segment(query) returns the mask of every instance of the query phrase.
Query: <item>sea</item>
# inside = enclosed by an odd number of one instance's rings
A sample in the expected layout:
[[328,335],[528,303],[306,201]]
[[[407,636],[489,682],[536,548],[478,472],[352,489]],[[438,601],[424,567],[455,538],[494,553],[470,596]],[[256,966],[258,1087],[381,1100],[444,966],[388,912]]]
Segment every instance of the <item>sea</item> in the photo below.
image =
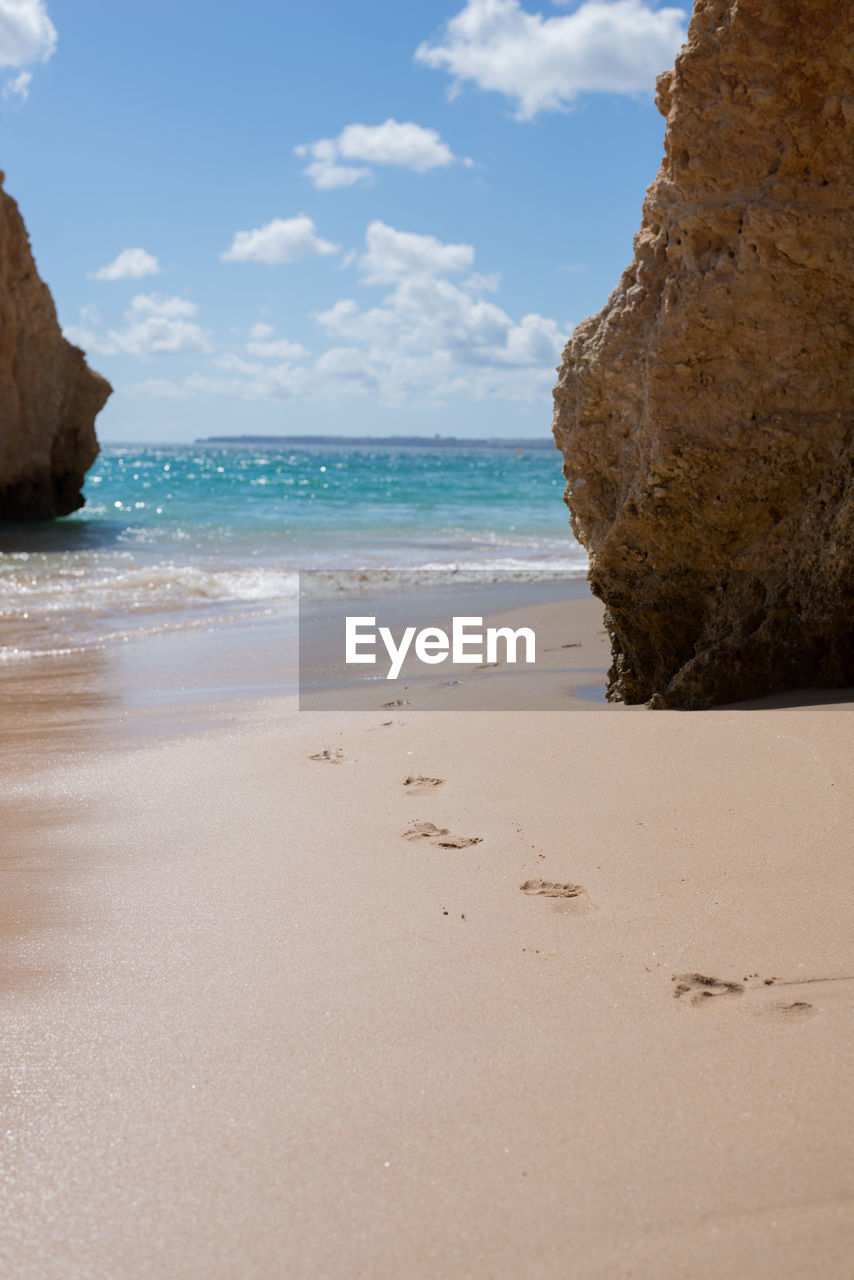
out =
[[411,574],[414,583],[428,570],[436,583],[583,577],[588,560],[568,526],[559,454],[551,448],[349,444],[341,441],[323,444],[251,443],[105,445],[85,481],[85,506],[68,518],[41,524],[7,526],[0,531],[0,663],[13,664],[32,658],[128,645],[144,637],[201,628],[209,630],[297,616],[300,570],[314,570],[322,591],[352,590],[366,572],[388,570],[396,588]]

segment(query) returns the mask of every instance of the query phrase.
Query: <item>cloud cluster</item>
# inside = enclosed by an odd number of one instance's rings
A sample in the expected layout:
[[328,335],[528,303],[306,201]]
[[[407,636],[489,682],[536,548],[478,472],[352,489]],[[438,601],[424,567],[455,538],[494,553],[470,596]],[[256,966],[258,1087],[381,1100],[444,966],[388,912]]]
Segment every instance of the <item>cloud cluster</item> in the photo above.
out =
[[[353,257],[364,289],[382,285],[391,289],[376,305],[361,306],[354,298],[343,298],[315,316],[326,346],[315,357],[301,344],[276,336],[273,326],[263,321],[252,326],[241,348],[215,354],[207,367],[178,382],[162,378],[148,379],[126,389],[138,394],[187,398],[203,395],[227,396],[250,401],[292,400],[338,404],[350,396],[372,396],[382,405],[401,407],[409,403],[436,407],[455,397],[476,400],[495,398],[527,402],[546,397],[566,334],[555,320],[531,312],[517,322],[496,303],[482,296],[498,288],[496,276],[470,274],[458,283],[449,278],[470,271],[475,257],[472,245],[444,243],[432,236],[407,232],[375,220],[366,230],[363,251]],[[122,351],[140,343],[125,336]]]
[[548,17],[525,10],[517,0],[468,0],[463,9],[446,24],[436,43],[421,43],[414,56],[420,64],[448,72],[453,78],[450,93],[454,97],[468,80],[482,89],[502,93],[515,103],[517,119],[531,119],[541,111],[565,109],[580,93],[595,91],[625,94],[651,90],[656,74],[671,64],[685,37],[685,13],[679,8],[657,8],[643,0],[586,0],[573,13]]
[[399,122],[390,117],[383,124],[372,126],[356,123],[346,126],[338,136],[300,145],[294,148],[297,155],[310,157],[310,162],[304,171],[318,189],[331,189],[354,184],[372,177],[370,165],[405,167],[420,173],[452,164],[456,158],[436,131],[410,122]]
[[161,273],[158,259],[140,247],[131,247],[120,252],[111,262],[91,273],[90,278],[106,281],[112,281],[128,279],[137,279]]
[[229,249],[220,255],[223,261],[253,261],[273,265],[286,263],[302,258],[337,253],[340,247],[318,236],[313,219],[301,213],[295,217],[284,219],[277,218],[257,229],[237,232]]
[[129,355],[145,359],[157,356],[210,352],[209,339],[193,318],[197,313],[197,306],[189,300],[178,297],[164,298],[148,294],[134,296],[124,315],[125,328],[101,330],[97,310],[87,307],[81,315],[82,324],[65,328],[65,337],[87,350],[105,355]]
[[[492,279],[474,276],[458,285],[445,277],[469,269],[475,256],[471,245],[445,245],[431,237],[402,232],[381,223],[371,223],[366,233],[366,251],[357,261],[367,283],[393,283],[394,287],[378,306],[361,309],[354,299],[343,299],[316,317],[331,339],[340,343],[322,357],[325,370],[347,371],[348,378],[370,379],[383,399],[399,403],[414,376],[420,387],[441,369],[440,386],[467,370],[485,395],[491,377],[506,369],[547,371],[549,378],[566,336],[555,321],[532,313],[516,324],[500,306],[479,296],[482,289],[495,286]],[[533,384],[525,375],[517,381],[517,391]],[[499,377],[494,384],[506,391],[507,381]]]

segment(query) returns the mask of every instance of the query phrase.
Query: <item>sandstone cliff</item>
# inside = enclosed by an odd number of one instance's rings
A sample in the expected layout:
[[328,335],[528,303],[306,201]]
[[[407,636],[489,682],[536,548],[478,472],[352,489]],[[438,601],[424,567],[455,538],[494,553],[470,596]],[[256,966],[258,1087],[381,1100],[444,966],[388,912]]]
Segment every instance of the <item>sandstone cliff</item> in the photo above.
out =
[[592,590],[605,601],[613,651],[609,698],[695,708],[791,687],[854,685],[854,9],[838,0],[696,0],[685,46],[672,72],[659,77],[657,102],[666,119],[665,159],[646,197],[633,261],[601,313],[579,325],[566,349],[556,389],[555,438],[563,453],[572,526],[590,552]]
[[80,492],[87,471],[99,453],[93,423],[112,390],[107,382],[88,368],[82,351],[62,338],[50,292],[37,274],[26,231],[15,201],[0,189],[0,520],[40,520],[65,515],[84,504]]

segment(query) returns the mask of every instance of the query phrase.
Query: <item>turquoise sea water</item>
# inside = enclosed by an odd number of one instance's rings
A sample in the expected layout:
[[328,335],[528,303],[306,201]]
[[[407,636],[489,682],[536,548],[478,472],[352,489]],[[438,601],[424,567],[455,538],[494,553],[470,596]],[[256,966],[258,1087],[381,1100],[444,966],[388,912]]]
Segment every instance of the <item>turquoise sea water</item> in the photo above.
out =
[[328,446],[283,448],[274,445],[116,446],[105,446],[85,482],[86,507],[72,516],[46,525],[6,527],[0,534],[0,660],[104,646],[146,634],[265,617],[295,609],[299,568],[328,569],[331,591],[366,568],[432,569],[438,578],[473,574],[497,579],[585,570],[587,560],[568,528],[559,455],[551,450]]

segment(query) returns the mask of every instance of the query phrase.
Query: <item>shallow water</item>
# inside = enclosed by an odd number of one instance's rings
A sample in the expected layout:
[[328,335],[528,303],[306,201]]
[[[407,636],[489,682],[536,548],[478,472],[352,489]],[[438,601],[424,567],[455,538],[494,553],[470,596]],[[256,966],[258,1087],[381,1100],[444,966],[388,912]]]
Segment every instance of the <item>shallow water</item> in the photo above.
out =
[[240,446],[106,446],[85,482],[86,507],[67,519],[38,525],[9,526],[0,533],[0,661],[122,644],[139,637],[192,628],[216,628],[233,621],[296,616],[299,569],[324,569],[329,591],[357,587],[359,568],[432,569],[438,578],[473,574],[479,581],[585,571],[586,557],[568,529],[558,453],[547,450],[468,449]]

